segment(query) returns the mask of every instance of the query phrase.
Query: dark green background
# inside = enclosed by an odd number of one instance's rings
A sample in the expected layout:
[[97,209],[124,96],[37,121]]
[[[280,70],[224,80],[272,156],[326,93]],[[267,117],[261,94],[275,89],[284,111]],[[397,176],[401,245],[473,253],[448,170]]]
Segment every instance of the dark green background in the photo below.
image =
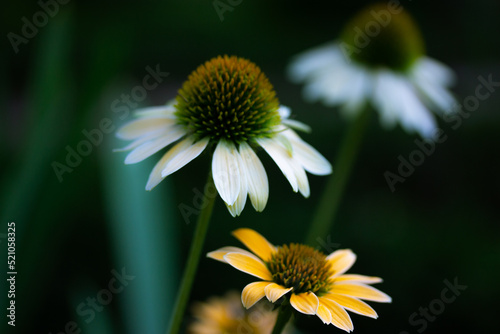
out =
[[[234,54],[255,61],[270,78],[282,103],[291,107],[296,118],[312,126],[314,133],[302,136],[335,164],[335,155],[349,123],[338,116],[337,110],[303,102],[300,96],[301,87],[286,81],[285,67],[294,54],[336,38],[347,19],[367,2],[250,1],[244,0],[220,19],[211,1],[124,1],[120,2],[72,1],[60,7],[58,13],[15,53],[6,35],[10,32],[20,34],[24,16],[30,19],[41,7],[34,2],[12,2],[2,10],[2,34],[0,75],[0,166],[1,233],[6,233],[6,222],[15,221],[17,237],[16,333],[61,333],[69,321],[76,321],[83,333],[164,333],[195,224],[185,224],[177,206],[182,203],[191,205],[195,188],[202,189],[210,163],[209,153],[203,155],[149,192],[143,191],[150,171],[159,155],[133,166],[123,165],[124,153],[111,153],[112,149],[124,145],[109,134],[76,168],[59,182],[51,165],[53,161],[64,162],[67,144],[74,149],[85,138],[81,131],[97,128],[101,119],[110,118],[116,126],[123,123],[110,109],[113,101],[142,83],[146,66],[159,67],[170,74],[139,106],[160,105],[171,99],[191,71],[205,61],[220,54]],[[380,127],[377,117],[373,115],[331,234],[323,237],[341,248],[351,248],[359,257],[351,272],[384,277],[380,289],[393,297],[393,304],[372,304],[380,316],[377,321],[352,314],[356,333],[417,333],[422,327],[409,324],[410,315],[439,298],[447,280],[456,280],[468,288],[426,327],[425,333],[495,331],[498,314],[499,216],[499,112],[500,92],[496,91],[456,130],[442,120],[439,125],[448,137],[392,194],[383,177],[385,170],[397,172],[399,154],[406,157],[416,148],[415,137],[398,128],[387,132]],[[500,4],[496,0],[427,2],[401,1],[420,25],[429,55],[450,65],[459,77],[453,91],[460,101],[475,92],[479,75],[500,81],[498,42]],[[311,197],[305,200],[293,191],[273,161],[261,153],[270,181],[270,199],[264,213],[255,213],[249,202],[241,217],[233,220],[218,198],[204,250],[239,244],[229,232],[243,226],[254,228],[276,244],[302,241],[327,178],[310,175]],[[253,278],[224,265],[203,257],[191,299],[202,300],[230,289],[240,290]],[[122,270],[135,277],[89,324],[77,311],[78,305],[107,287],[112,277],[111,270]],[[320,326],[320,319],[303,317],[298,324],[304,332],[340,332],[332,326]],[[6,308],[6,255],[0,256],[1,308]],[[1,311],[1,332],[6,332],[6,316]],[[6,240],[0,237],[1,254],[7,254]]]

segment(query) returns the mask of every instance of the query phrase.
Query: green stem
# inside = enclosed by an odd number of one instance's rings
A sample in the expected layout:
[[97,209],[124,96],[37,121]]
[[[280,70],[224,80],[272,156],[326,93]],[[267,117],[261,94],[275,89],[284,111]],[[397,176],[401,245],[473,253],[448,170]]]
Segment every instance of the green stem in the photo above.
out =
[[[174,314],[171,320],[169,329],[167,333],[174,334],[178,333],[180,328],[193,283],[196,273],[203,246],[212,212],[216,196],[212,195],[206,195],[205,204],[201,211],[197,221],[197,224],[190,250],[185,270],[182,279],[180,288],[177,297],[174,310]],[[205,189],[214,189],[214,185],[212,176],[210,172]]]
[[278,317],[276,321],[276,323],[273,329],[272,334],[278,334],[282,333],[283,330],[286,325],[289,321],[292,315],[292,308],[288,305],[284,306],[281,306],[279,309]]
[[331,230],[334,222],[335,216],[339,206],[345,186],[349,177],[354,162],[361,143],[363,134],[369,119],[370,111],[367,106],[365,109],[350,126],[346,135],[343,140],[335,161],[334,172],[329,178],[323,194],[316,211],[309,229],[308,235],[306,239],[306,244],[313,245],[317,243],[317,238],[322,238],[328,234]]

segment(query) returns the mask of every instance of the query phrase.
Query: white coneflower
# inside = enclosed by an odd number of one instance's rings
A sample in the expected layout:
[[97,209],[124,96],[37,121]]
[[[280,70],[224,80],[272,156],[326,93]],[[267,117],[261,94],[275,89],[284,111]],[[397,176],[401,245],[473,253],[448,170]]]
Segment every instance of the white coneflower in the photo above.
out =
[[213,144],[212,175],[217,190],[233,216],[239,215],[243,211],[248,193],[254,209],[261,212],[267,204],[269,190],[268,181],[266,172],[254,149],[260,146],[271,156],[288,180],[295,192],[299,191],[303,196],[308,197],[310,191],[307,177],[305,171],[318,175],[331,174],[331,166],[327,160],[312,147],[303,141],[291,128],[300,129],[309,129],[306,125],[297,121],[288,119],[290,112],[288,108],[280,105],[272,86],[263,72],[253,63],[245,59],[232,56],[219,56],[208,61],[191,73],[179,92],[175,101],[164,106],[143,109],[137,112],[138,119],[127,124],[118,131],[117,136],[122,139],[134,141],[122,150],[131,150],[125,160],[125,164],[134,164],[143,160],[169,145],[174,144],[158,162],[151,173],[145,189],[150,190],[160,183],[165,177],[180,169]]
[[343,113],[351,117],[361,112],[367,101],[379,112],[382,124],[390,127],[399,122],[407,132],[417,132],[424,137],[429,137],[435,134],[436,121],[429,108],[435,109],[445,113],[453,111],[456,101],[447,89],[454,81],[454,73],[444,64],[425,56],[423,42],[419,32],[412,19],[401,7],[397,9],[389,8],[387,3],[370,6],[358,13],[345,27],[340,39],[300,54],[292,62],[289,67],[290,78],[296,82],[305,82],[304,97],[311,101],[321,100],[328,106],[340,105]]

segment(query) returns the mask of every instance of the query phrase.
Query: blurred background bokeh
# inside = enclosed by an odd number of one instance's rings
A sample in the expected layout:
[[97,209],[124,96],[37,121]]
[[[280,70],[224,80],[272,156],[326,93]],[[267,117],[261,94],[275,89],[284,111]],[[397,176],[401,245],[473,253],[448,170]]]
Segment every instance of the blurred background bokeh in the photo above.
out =
[[[249,1],[235,1],[220,17],[211,1],[118,1],[40,1],[59,5],[46,9],[34,0],[5,3],[1,16],[2,34],[0,76],[0,241],[1,333],[165,333],[194,228],[195,214],[187,224],[178,208],[181,203],[192,206],[196,188],[201,190],[211,161],[207,153],[161,183],[151,193],[144,190],[148,175],[159,154],[137,165],[124,166],[124,154],[111,151],[126,144],[113,138],[117,127],[130,119],[134,107],[160,105],[171,99],[192,70],[205,61],[220,54],[233,54],[253,60],[268,75],[282,104],[290,106],[296,118],[312,126],[314,132],[302,136],[335,164],[335,155],[348,124],[335,109],[303,102],[300,87],[289,82],[284,71],[292,55],[336,38],[348,18],[369,2]],[[414,149],[417,136],[407,134],[399,127],[386,132],[373,115],[333,228],[317,246],[327,252],[340,248],[351,248],[359,257],[351,271],[385,278],[379,288],[393,297],[393,304],[373,305],[379,314],[377,321],[352,314],[356,333],[412,333],[491,332],[496,330],[500,252],[499,175],[500,86],[456,129],[441,120],[439,124],[448,138],[392,193],[383,175],[387,170],[397,173],[399,154],[407,158]],[[453,91],[461,102],[476,91],[479,76],[500,81],[499,47],[500,3],[495,0],[423,2],[400,1],[420,25],[428,55],[446,63],[457,73],[458,81]],[[327,178],[310,175],[311,195],[308,200],[292,192],[286,179],[268,156],[259,153],[268,172],[271,195],[265,212],[257,213],[249,206],[237,220],[229,215],[221,200],[217,200],[205,247],[206,252],[227,245],[238,245],[229,232],[241,226],[254,228],[275,244],[302,241]],[[231,289],[241,290],[252,277],[203,257],[190,300],[203,300]],[[7,244],[5,238],[9,221],[16,222],[16,330],[7,325]],[[424,322],[409,318],[421,308],[438,305],[446,280],[468,286],[459,296]],[[146,96],[125,101],[127,95],[137,94],[149,69],[168,72]],[[299,317],[297,327],[303,333],[339,333],[338,328],[322,326],[316,317]],[[65,168],[68,152],[79,148],[87,154]],[[40,24],[34,31],[23,28],[25,19]],[[88,134],[94,134],[95,145],[84,147]],[[10,32],[20,36],[14,49]],[[44,23],[40,10],[52,13]]]

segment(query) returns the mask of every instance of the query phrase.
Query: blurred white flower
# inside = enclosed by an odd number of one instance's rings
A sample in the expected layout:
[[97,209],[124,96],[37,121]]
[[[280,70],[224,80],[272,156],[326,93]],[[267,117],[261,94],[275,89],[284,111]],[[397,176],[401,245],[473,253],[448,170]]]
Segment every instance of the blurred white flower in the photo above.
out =
[[392,128],[397,122],[408,132],[416,132],[425,137],[433,136],[436,128],[436,119],[429,109],[445,113],[453,112],[456,103],[455,99],[448,89],[455,81],[454,73],[444,64],[425,56],[423,44],[419,31],[410,16],[401,9],[393,10],[386,4],[370,6],[359,13],[346,25],[340,39],[305,52],[295,57],[287,69],[291,81],[306,83],[303,92],[306,101],[321,101],[328,106],[339,106],[342,113],[348,117],[356,116],[369,104],[378,111],[382,125]]

